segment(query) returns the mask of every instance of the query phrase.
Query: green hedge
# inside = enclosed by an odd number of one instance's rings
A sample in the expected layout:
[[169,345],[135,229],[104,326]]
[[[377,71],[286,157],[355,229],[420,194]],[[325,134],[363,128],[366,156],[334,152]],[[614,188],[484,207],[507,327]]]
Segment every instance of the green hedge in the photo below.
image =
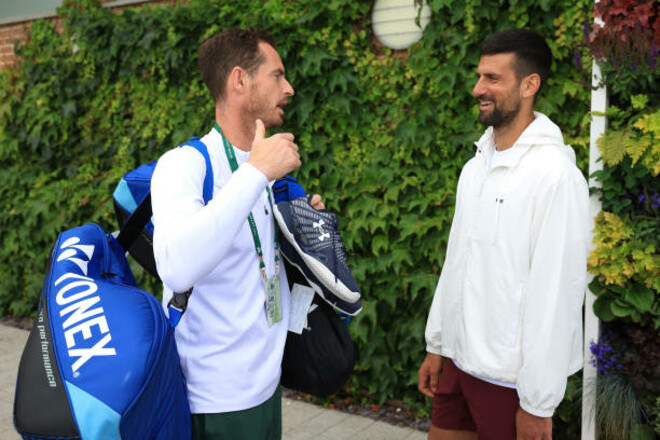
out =
[[[589,73],[578,69],[573,58],[583,37],[582,22],[591,18],[591,0],[531,1],[431,0],[432,17],[422,40],[407,51],[393,52],[377,43],[370,28],[371,1],[265,0],[234,2],[192,0],[185,5],[148,6],[115,13],[101,7],[93,0],[68,0],[60,11],[61,31],[50,21],[34,21],[29,42],[19,47],[20,65],[0,74],[0,241],[0,314],[27,316],[34,313],[50,247],[61,230],[92,221],[113,230],[111,194],[123,172],[154,158],[194,134],[203,134],[212,127],[213,107],[196,71],[196,49],[204,39],[230,25],[266,27],[275,35],[290,81],[297,92],[288,108],[285,130],[295,132],[304,164],[296,174],[308,190],[323,194],[328,208],[338,213],[345,245],[352,256],[349,262],[362,288],[364,311],[350,326],[361,355],[349,392],[380,401],[397,397],[425,412],[429,403],[416,391],[417,369],[424,355],[424,331],[427,314],[444,257],[459,171],[474,150],[472,145],[483,129],[475,122],[479,107],[471,96],[480,41],[498,28],[530,26],[548,38],[555,56],[554,75],[537,105],[563,128],[567,141],[575,146],[581,168],[586,169],[588,142]],[[140,284],[155,293],[159,287],[136,268]]]

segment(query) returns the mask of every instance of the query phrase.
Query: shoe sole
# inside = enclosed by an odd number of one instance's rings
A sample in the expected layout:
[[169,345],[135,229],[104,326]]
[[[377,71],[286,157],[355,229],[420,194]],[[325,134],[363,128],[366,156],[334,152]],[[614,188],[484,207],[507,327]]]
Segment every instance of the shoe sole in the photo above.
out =
[[348,303],[338,298],[333,294],[325,290],[311,272],[312,271],[306,271],[302,264],[297,261],[292,260],[286,253],[282,252],[282,254],[288,263],[297,269],[304,276],[305,280],[309,283],[311,288],[327,303],[337,310],[350,316],[357,316],[361,311],[362,309],[361,300],[352,303]]

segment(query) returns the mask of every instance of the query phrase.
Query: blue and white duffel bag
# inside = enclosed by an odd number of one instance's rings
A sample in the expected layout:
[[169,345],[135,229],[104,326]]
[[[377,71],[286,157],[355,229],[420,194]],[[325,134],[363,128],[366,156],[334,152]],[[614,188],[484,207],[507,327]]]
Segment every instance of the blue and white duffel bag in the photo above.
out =
[[121,247],[114,238],[97,225],[90,224],[61,232],[52,251],[49,270],[44,283],[36,320],[25,347],[19,367],[14,406],[15,427],[25,440],[57,439],[108,440],[185,440],[190,438],[191,427],[190,414],[174,339],[174,331],[156,298],[137,287]]

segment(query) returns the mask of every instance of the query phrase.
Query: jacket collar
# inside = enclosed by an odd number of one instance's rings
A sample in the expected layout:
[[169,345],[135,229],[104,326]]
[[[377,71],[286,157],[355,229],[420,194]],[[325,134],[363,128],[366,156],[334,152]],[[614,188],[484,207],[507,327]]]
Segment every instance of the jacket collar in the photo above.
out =
[[[554,144],[563,145],[563,141],[560,129],[542,113],[534,112],[535,119],[523,132],[511,148],[510,154],[507,154],[499,164],[506,167],[514,167],[519,163],[521,159],[530,149],[534,144]],[[487,163],[495,152],[495,143],[493,135],[493,127],[488,127],[480,139],[475,144],[477,148],[477,155],[481,154],[483,160]]]

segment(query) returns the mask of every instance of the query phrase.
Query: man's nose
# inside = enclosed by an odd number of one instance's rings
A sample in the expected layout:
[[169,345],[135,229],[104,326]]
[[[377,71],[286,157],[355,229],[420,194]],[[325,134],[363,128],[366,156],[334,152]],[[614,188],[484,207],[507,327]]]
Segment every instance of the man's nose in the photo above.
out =
[[474,97],[478,97],[479,95],[483,94],[483,90],[482,83],[481,79],[478,79],[472,90],[472,94]]
[[284,94],[287,96],[293,96],[295,92],[294,91],[293,87],[291,85],[288,81],[289,80],[285,80],[285,87]]

